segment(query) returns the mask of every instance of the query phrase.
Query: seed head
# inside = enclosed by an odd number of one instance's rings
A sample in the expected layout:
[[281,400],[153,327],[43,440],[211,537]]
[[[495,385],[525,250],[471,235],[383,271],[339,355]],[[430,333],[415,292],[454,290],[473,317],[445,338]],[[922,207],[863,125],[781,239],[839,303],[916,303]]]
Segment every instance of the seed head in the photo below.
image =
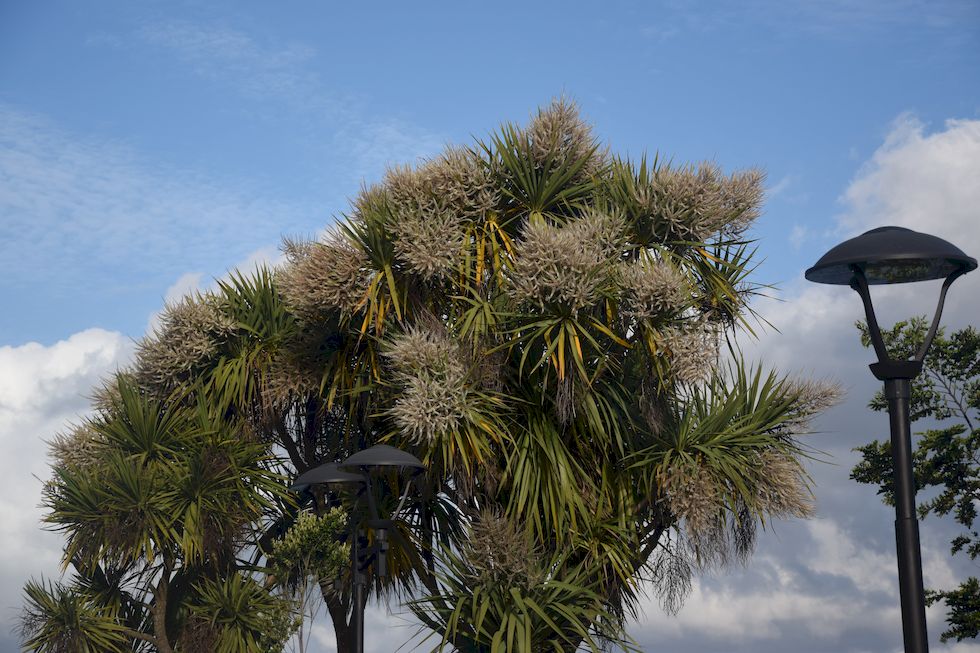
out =
[[717,367],[719,351],[719,334],[717,328],[707,322],[698,322],[693,325],[681,328],[670,328],[664,331],[664,341],[670,353],[671,369],[675,377],[683,383],[694,384],[708,381]]
[[337,311],[348,315],[356,311],[367,290],[368,280],[367,258],[364,252],[335,231],[322,242],[285,242],[283,248],[288,261],[278,274],[278,281],[288,305],[301,316],[316,320]]
[[443,155],[418,167],[396,167],[389,170],[383,182],[390,214],[390,229],[395,237],[394,248],[397,256],[413,271],[428,280],[443,276],[455,268],[463,247],[465,221],[481,220],[485,213],[499,203],[499,194],[494,187],[485,164],[473,151],[450,147]]
[[679,312],[690,302],[692,295],[691,288],[684,276],[673,266],[668,263],[659,261],[643,261],[621,265],[619,269],[621,286],[623,290],[626,307],[626,313],[641,319],[649,319]]
[[759,215],[763,194],[764,173],[754,169],[725,176],[714,162],[703,162],[696,165],[664,166],[653,172],[649,179],[638,180],[632,191],[637,210],[653,222],[655,232],[668,239],[679,239],[703,242],[717,235],[726,238],[739,237]]
[[590,176],[603,166],[605,154],[597,151],[597,142],[590,125],[581,118],[578,108],[574,103],[564,98],[560,98],[551,102],[549,106],[539,110],[530,122],[526,130],[531,150],[530,154],[539,165],[550,159],[556,162],[568,162],[586,160],[579,178]]
[[71,469],[79,469],[93,466],[104,460],[105,456],[104,442],[95,429],[87,421],[71,426],[69,430],[55,436],[49,444],[49,451],[55,462],[55,467]]
[[723,182],[721,189],[721,212],[716,227],[724,237],[740,237],[760,215],[764,194],[765,173],[759,169],[750,169],[734,173]]
[[671,512],[684,520],[687,531],[692,534],[707,533],[715,528],[723,509],[722,498],[722,488],[708,468],[696,462],[688,462],[672,466],[662,475],[661,484],[666,496]]
[[789,392],[797,397],[794,405],[792,418],[784,424],[790,432],[798,434],[807,432],[810,421],[814,416],[839,403],[843,395],[843,390],[838,383],[826,380],[798,380],[791,383]]
[[511,277],[510,294],[519,302],[533,302],[541,308],[550,303],[559,303],[569,306],[575,311],[592,305],[598,300],[601,290],[609,285],[613,270],[613,264],[620,256],[625,227],[621,218],[600,212],[590,212],[561,226],[541,220],[528,222],[524,227],[521,240],[516,244],[516,254]]
[[414,442],[428,442],[460,428],[466,419],[470,406],[470,394],[466,383],[467,373],[458,345],[445,334],[413,327],[390,342],[384,354],[394,368],[393,379],[402,387],[389,413],[402,432]]
[[472,524],[470,535],[466,543],[464,557],[475,585],[505,590],[516,587],[529,588],[534,587],[545,581],[545,575],[539,563],[542,553],[519,528],[504,516],[485,510]]
[[218,301],[211,295],[200,295],[186,298],[165,307],[155,332],[140,341],[137,346],[135,375],[141,387],[168,393],[187,380],[211,360],[218,352],[220,345],[237,329],[237,325],[220,310]]
[[813,516],[815,509],[813,498],[803,470],[799,462],[788,454],[778,450],[768,450],[759,455],[757,495],[760,507],[763,511],[775,517],[792,517],[807,518]]

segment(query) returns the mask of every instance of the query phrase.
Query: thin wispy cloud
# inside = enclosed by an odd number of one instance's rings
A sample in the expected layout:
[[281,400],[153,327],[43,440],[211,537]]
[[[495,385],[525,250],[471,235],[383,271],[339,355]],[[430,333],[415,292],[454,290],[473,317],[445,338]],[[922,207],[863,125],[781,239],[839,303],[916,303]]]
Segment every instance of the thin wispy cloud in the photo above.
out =
[[337,144],[351,155],[351,168],[362,172],[366,176],[376,179],[383,170],[394,164],[414,163],[443,149],[445,142],[436,135],[396,119],[389,119],[356,124],[353,129],[337,136]]
[[811,235],[810,231],[805,225],[795,224],[792,229],[789,236],[789,241],[794,250],[799,250]]
[[280,234],[296,224],[311,224],[316,208],[271,198],[247,187],[246,183],[203,178],[198,171],[160,167],[146,162],[128,146],[105,140],[72,136],[39,117],[0,104],[0,202],[0,272],[8,285],[72,288],[125,284],[127,279],[198,269],[221,262],[238,260],[259,247],[277,242]]
[[369,109],[371,100],[334,88],[316,72],[317,49],[311,45],[297,42],[260,41],[246,33],[223,25],[209,25],[180,21],[144,25],[134,33],[138,40],[172,54],[192,72],[215,83],[233,87],[249,99],[274,107],[278,117],[284,107],[306,124],[311,133],[321,135],[334,157],[345,159],[344,170],[358,181],[363,177],[377,178],[386,166],[394,162],[411,162],[441,150],[445,137],[396,116],[385,116]]
[[794,175],[785,175],[766,189],[766,194],[767,200],[771,200],[783,194],[789,188],[798,181]]
[[680,32],[700,34],[743,28],[748,25],[763,26],[774,34],[783,36],[802,33],[833,41],[850,41],[871,36],[884,35],[897,28],[913,26],[934,33],[947,35],[946,46],[954,46],[969,34],[977,35],[980,22],[980,6],[970,0],[940,0],[933,2],[922,0],[810,0],[789,3],[776,0],[748,0],[714,3],[699,10],[687,3],[672,0],[662,3],[656,23],[641,25],[639,30],[642,37],[660,41],[677,36]]
[[931,30],[961,29],[964,25],[962,21],[978,17],[976,4],[967,0],[864,0],[860,2],[849,0],[811,0],[789,4],[766,1],[750,3],[761,13],[770,11],[777,20],[786,20],[794,16],[800,19],[799,25],[803,28],[833,38],[848,38],[858,33],[878,32],[909,25],[918,25]]
[[244,32],[223,26],[205,26],[185,21],[171,21],[142,26],[135,33],[136,38],[146,44],[160,48],[175,55],[196,74],[218,82],[230,84],[253,99],[266,99],[274,103],[286,101],[309,111],[339,110],[344,103],[332,100],[320,87],[320,81],[307,65],[317,56],[314,47],[299,43],[263,44]]

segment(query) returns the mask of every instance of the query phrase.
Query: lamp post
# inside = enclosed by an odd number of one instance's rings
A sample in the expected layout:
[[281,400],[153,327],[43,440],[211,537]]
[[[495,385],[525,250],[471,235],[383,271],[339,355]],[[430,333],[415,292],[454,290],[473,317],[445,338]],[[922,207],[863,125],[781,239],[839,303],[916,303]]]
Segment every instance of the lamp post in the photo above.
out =
[[[363,526],[359,523],[353,529],[351,564],[353,585],[352,608],[355,636],[355,653],[364,653],[364,610],[366,599],[367,578],[366,569],[372,561],[376,562],[376,574],[382,578],[386,575],[386,560],[388,548],[388,531],[392,528],[408,497],[412,477],[424,470],[424,464],[409,453],[388,445],[376,445],[352,455],[340,463],[326,463],[310,470],[297,477],[290,489],[297,492],[303,492],[313,485],[342,486],[355,486],[357,498],[366,497],[369,518],[364,522],[364,526],[375,533],[375,545],[369,549],[363,550],[360,534]],[[388,519],[380,519],[374,491],[373,475],[388,470],[394,470],[408,476],[397,507]]]
[[[895,523],[900,596],[902,613],[905,653],[928,653],[928,646],[918,524],[915,511],[915,487],[913,475],[909,413],[912,380],[921,372],[924,357],[936,334],[948,288],[958,277],[977,268],[977,261],[944,239],[903,228],[890,226],[874,229],[840,244],[829,251],[804,274],[809,281],[828,284],[848,285],[860,295],[865,309],[869,335],[878,359],[870,368],[875,377],[883,382],[889,412],[896,518]],[[895,360],[887,353],[873,309],[869,286],[902,283],[944,279],[933,321],[921,346],[910,360]]]

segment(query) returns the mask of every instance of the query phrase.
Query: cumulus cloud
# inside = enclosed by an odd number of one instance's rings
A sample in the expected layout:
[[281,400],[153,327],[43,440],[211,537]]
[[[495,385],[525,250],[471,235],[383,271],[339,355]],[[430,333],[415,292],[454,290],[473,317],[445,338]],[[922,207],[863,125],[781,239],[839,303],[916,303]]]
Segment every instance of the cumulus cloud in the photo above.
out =
[[122,334],[98,329],[88,329],[49,346],[34,343],[0,347],[0,520],[3,524],[0,535],[0,621],[9,624],[15,618],[21,602],[20,589],[30,576],[58,576],[62,542],[60,536],[40,529],[43,514],[39,506],[42,483],[49,476],[46,442],[88,411],[88,397],[101,379],[129,361],[132,351],[132,342]]
[[[923,122],[908,114],[898,117],[882,145],[862,167],[840,198],[842,209],[831,235],[807,239],[802,263],[811,264],[835,243],[881,225],[896,225],[930,233],[947,239],[974,257],[980,255],[980,139],[980,120],[949,120],[942,129],[929,134]],[[785,290],[759,302],[756,307],[776,329],[765,334],[760,343],[746,345],[779,367],[804,367],[822,374],[852,369],[856,351],[853,322],[864,317],[859,297],[846,286],[818,286],[802,280],[803,267]],[[915,314],[932,314],[938,294],[939,281],[914,285],[876,287],[871,290],[883,324]],[[943,323],[959,325],[980,323],[980,305],[970,299],[980,296],[980,274],[975,273],[958,280],[951,289]],[[819,343],[819,355],[813,355],[815,343]]]
[[[980,256],[980,157],[980,120],[947,120],[943,129],[929,133],[925,125],[912,114],[904,114],[897,119],[884,143],[861,169],[857,177],[842,196],[845,209],[839,219],[839,231],[845,235],[854,235],[874,227],[889,224],[927,232],[948,240],[973,257]],[[980,296],[980,274],[973,273],[956,282],[950,292],[949,316],[953,322],[980,323],[980,305],[968,299]],[[932,307],[922,307],[919,312],[931,312]],[[926,297],[937,297],[936,292]]]
[[[855,653],[901,649],[901,624],[894,556],[887,543],[869,541],[858,527],[847,527],[825,516],[804,524],[786,524],[776,533],[769,533],[762,546],[747,566],[699,579],[682,611],[674,618],[663,613],[652,599],[645,606],[645,615],[632,633],[647,650],[724,653],[792,650],[798,653]],[[945,582],[951,574],[945,559],[938,554],[926,556],[926,583]],[[929,608],[930,623],[937,624],[943,619],[941,607]]]
[[928,225],[930,231],[942,237],[963,240],[963,246],[980,246],[980,223],[977,219],[976,207],[980,205],[980,186],[976,182],[980,172],[980,120],[948,120],[942,130],[927,133],[925,124],[911,114],[904,114],[896,119],[884,143],[860,170],[856,178],[842,196],[847,208],[840,219],[841,226],[852,231],[860,231],[870,226],[885,223],[921,229]]

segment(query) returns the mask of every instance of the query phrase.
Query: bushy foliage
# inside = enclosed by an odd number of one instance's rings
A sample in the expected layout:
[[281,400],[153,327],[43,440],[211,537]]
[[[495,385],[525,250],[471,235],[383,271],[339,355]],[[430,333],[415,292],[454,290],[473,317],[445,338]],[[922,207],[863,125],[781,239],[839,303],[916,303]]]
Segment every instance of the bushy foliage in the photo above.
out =
[[274,572],[279,582],[294,584],[308,577],[324,583],[328,583],[341,576],[343,571],[350,563],[350,547],[346,544],[338,544],[348,529],[346,513],[339,509],[334,509],[321,515],[303,511],[282,537],[274,541],[271,558]]
[[501,516],[486,513],[473,520],[462,550],[446,548],[440,551],[440,592],[414,601],[410,607],[433,632],[430,637],[441,638],[432,650],[441,650],[449,641],[464,650],[476,653],[562,651],[581,642],[594,650],[613,641],[631,650],[637,650],[626,640],[610,636],[619,630],[614,627],[601,629],[608,640],[602,643],[593,634],[594,624],[599,621],[615,622],[615,617],[605,610],[600,588],[588,570],[568,565],[567,557],[557,552],[547,552],[532,543],[525,532]]

